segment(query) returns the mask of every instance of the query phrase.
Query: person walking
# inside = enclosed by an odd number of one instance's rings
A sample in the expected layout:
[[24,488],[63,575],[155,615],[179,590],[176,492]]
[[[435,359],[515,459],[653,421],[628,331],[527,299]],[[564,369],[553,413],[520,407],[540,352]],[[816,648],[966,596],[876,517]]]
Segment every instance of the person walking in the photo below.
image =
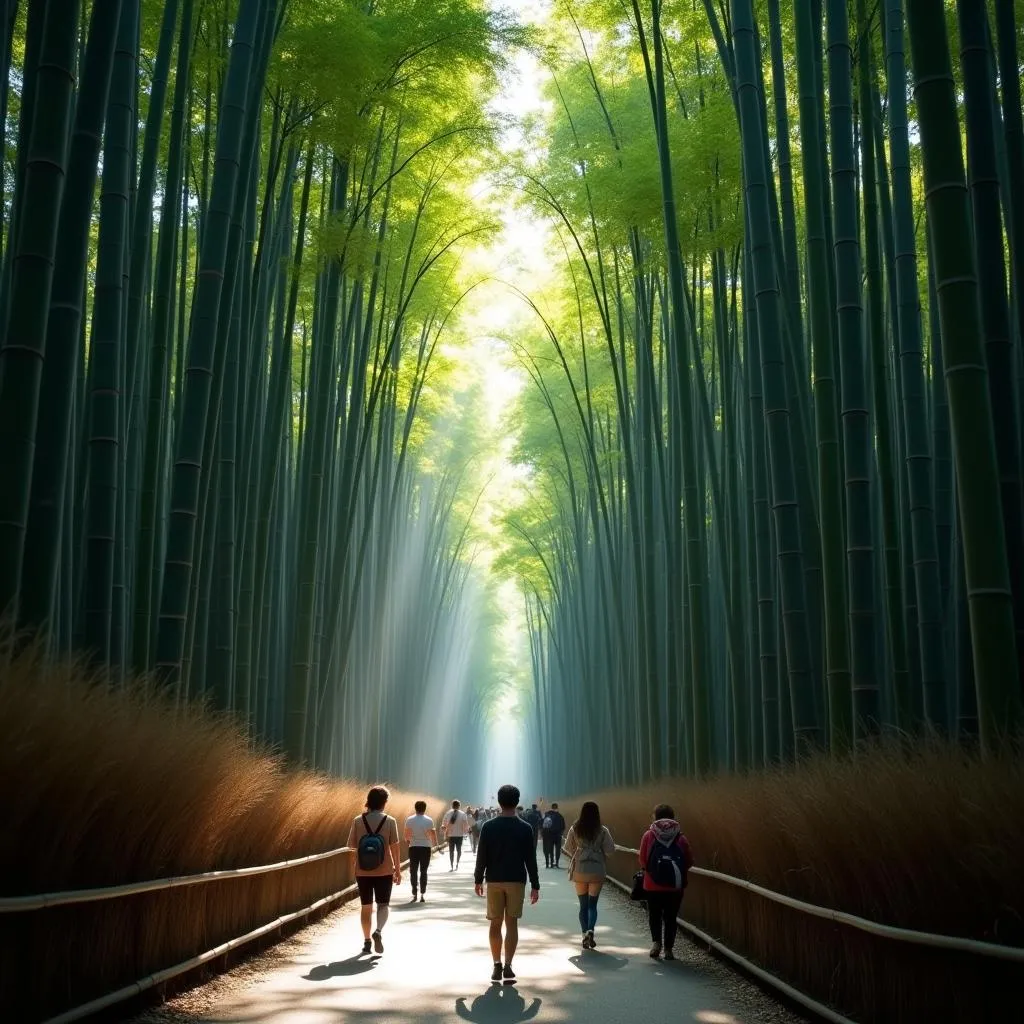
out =
[[486,880],[487,917],[489,921],[489,940],[493,963],[491,981],[512,984],[517,980],[511,964],[518,945],[518,922],[523,913],[527,877],[531,885],[530,902],[533,906],[539,901],[540,891],[535,844],[531,827],[517,816],[516,808],[520,797],[518,787],[504,784],[498,792],[500,814],[483,825],[478,843],[474,879],[476,896],[485,896],[484,884]]
[[470,825],[471,850],[475,854],[477,850],[480,831],[486,819],[485,813],[479,808],[472,811]]
[[582,946],[584,950],[596,948],[595,933],[599,897],[607,876],[607,857],[614,853],[615,845],[609,830],[602,824],[598,805],[591,800],[582,805],[579,816],[570,829],[566,838],[566,852],[571,856],[569,878],[574,884],[579,903],[579,919],[582,935]]
[[559,868],[563,835],[565,831],[565,821],[558,809],[558,803],[552,803],[551,807],[543,817],[541,826],[541,830],[544,854],[547,868]]
[[[384,811],[390,795],[384,786],[374,786],[368,791],[365,812],[353,820],[346,845],[351,849],[361,906],[360,920],[364,939],[362,954],[369,954],[371,950],[371,936],[376,954],[383,954],[382,932],[387,922],[393,885],[401,884],[401,860],[397,820]],[[371,933],[371,922],[374,901],[376,904],[376,929]]]
[[530,825],[534,832],[534,845],[536,846],[541,831],[542,815],[538,808],[538,804],[532,804],[531,809],[523,815],[524,820]]
[[687,881],[687,872],[693,865],[693,857],[689,842],[683,834],[671,806],[662,803],[654,809],[652,823],[641,839],[639,857],[640,865],[644,872],[643,887],[646,899],[652,944],[649,956],[657,960],[664,950],[664,960],[675,960],[673,948],[678,926],[677,921]]
[[461,803],[457,799],[452,801],[451,808],[445,815],[442,826],[447,843],[450,861],[450,871],[457,871],[461,860],[463,841],[469,830],[469,823],[467,815],[461,809]]
[[437,837],[433,819],[426,815],[427,803],[419,799],[414,806],[415,814],[406,820],[404,834],[409,850],[409,868],[412,893],[411,903],[417,902],[417,891],[419,891],[419,903],[425,902],[425,893],[427,886],[428,871],[432,850],[437,844]]

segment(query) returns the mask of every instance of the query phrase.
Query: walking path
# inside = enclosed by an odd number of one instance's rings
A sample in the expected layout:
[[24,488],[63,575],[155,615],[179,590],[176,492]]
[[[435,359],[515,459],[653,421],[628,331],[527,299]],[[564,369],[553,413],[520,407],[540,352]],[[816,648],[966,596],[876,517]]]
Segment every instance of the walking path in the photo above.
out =
[[641,1024],[647,1020],[711,1024],[788,1024],[799,1019],[723,970],[679,935],[676,963],[651,961],[644,919],[621,893],[609,885],[602,895],[596,934],[598,950],[580,950],[576,895],[563,870],[541,870],[541,900],[535,908],[527,906],[520,927],[520,949],[514,961],[518,985],[491,985],[484,902],[473,894],[472,857],[467,852],[459,872],[448,873],[447,858],[434,857],[426,904],[411,904],[407,877],[395,891],[391,917],[384,933],[385,951],[382,957],[360,955],[362,938],[353,904],[298,935],[275,955],[269,966],[215,982],[199,1006],[195,993],[144,1015],[139,1022],[203,1021],[207,1024],[373,1024],[519,1024],[526,1021],[592,1024]]

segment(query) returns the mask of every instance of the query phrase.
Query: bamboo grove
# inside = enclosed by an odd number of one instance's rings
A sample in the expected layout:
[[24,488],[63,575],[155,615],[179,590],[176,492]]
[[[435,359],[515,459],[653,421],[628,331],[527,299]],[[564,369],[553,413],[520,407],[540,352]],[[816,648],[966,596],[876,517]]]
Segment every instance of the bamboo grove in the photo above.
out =
[[883,734],[938,734],[992,751],[1020,730],[1024,655],[1024,530],[1021,463],[1024,312],[1024,153],[1019,76],[1020,12],[1012,0],[729,0],[558,0],[545,57],[548,107],[509,182],[553,229],[561,273],[550,295],[531,302],[536,331],[515,343],[530,385],[521,403],[519,457],[529,470],[532,498],[509,511],[507,563],[523,582],[534,681],[532,730],[548,790],[566,792],[674,774],[751,769],[825,749],[843,755]]
[[145,672],[181,699],[204,699],[245,721],[255,739],[281,746],[292,761],[362,777],[424,771],[423,782],[443,788],[474,767],[483,697],[474,691],[433,717],[437,726],[464,734],[463,763],[440,765],[429,747],[417,753],[397,741],[445,681],[477,671],[488,656],[486,634],[470,627],[480,588],[466,553],[466,464],[437,426],[455,416],[438,382],[448,334],[467,289],[459,254],[490,228],[463,198],[496,129],[484,106],[517,30],[477,0],[102,0],[7,1],[2,5],[5,161],[0,292],[0,604],[26,633],[41,633],[52,652],[80,651],[116,679]]

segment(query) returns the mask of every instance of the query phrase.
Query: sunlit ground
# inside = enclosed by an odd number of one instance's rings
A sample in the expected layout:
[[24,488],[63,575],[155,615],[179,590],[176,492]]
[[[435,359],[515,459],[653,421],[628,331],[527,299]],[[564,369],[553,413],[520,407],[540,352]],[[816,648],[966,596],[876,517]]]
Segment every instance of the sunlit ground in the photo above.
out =
[[526,908],[515,966],[519,981],[515,987],[491,985],[484,902],[473,895],[469,855],[457,874],[448,874],[446,858],[434,857],[426,904],[408,904],[408,886],[396,890],[391,918],[385,930],[385,954],[380,958],[359,955],[361,939],[354,906],[331,918],[330,928],[288,946],[283,959],[261,981],[230,990],[202,1020],[256,1024],[449,1024],[463,1020],[484,1024],[516,1024],[527,1021],[591,1024],[632,1024],[651,1013],[682,1024],[750,1024],[757,1020],[733,1004],[726,989],[706,975],[680,942],[680,960],[673,964],[650,961],[644,926],[616,892],[603,895],[597,933],[598,949],[584,954],[579,950],[575,895],[563,872],[541,871],[542,899],[536,908]]

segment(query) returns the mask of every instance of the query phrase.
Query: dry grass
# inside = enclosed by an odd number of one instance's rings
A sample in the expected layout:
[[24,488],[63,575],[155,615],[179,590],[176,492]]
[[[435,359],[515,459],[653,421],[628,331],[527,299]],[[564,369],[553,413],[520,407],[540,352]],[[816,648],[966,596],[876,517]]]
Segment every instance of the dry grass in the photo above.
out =
[[[697,783],[672,778],[637,790],[596,793],[604,819],[621,845],[637,846],[656,802],[672,804],[694,849],[698,865],[748,879],[803,900],[900,927],[1024,946],[1024,759],[1017,755],[985,762],[956,748],[928,742],[914,748],[882,746],[851,761],[814,760],[790,770]],[[693,876],[684,905],[684,917],[809,992],[863,1021],[971,1021],[1016,1019],[1023,968],[1008,962],[911,947],[801,914],[721,882]],[[635,870],[634,858],[619,855],[615,873],[624,880]]]
[[[114,691],[72,663],[48,664],[32,649],[13,655],[8,644],[0,645],[0,894],[7,896],[100,886],[265,863],[340,847],[345,843],[352,818],[363,808],[366,785],[287,771],[280,758],[253,752],[233,724],[196,708],[178,710],[146,687]],[[347,856],[288,871],[96,903],[0,916],[0,1020],[36,1021],[189,957],[346,886],[351,880]],[[411,813],[416,794],[394,792],[388,810],[399,817]],[[432,800],[431,813],[440,814],[441,804]]]

